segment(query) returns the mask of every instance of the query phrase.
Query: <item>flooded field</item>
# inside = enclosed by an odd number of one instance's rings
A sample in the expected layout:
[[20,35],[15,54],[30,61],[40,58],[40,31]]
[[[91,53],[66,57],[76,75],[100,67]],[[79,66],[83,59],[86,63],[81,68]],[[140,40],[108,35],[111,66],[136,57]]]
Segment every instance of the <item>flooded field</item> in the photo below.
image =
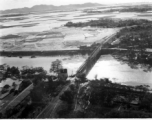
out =
[[[69,21],[74,22],[82,22],[90,20],[94,20],[96,19],[105,17],[118,18],[124,19],[125,18],[139,18],[142,16],[146,19],[151,19],[151,12],[143,13],[134,13],[136,12],[128,13],[119,13],[115,12],[107,13],[90,14],[85,13],[82,11],[74,11],[72,12],[62,12],[52,13],[34,14],[28,14],[24,15],[24,17],[17,16],[9,17],[2,17],[0,23],[1,28],[0,29],[0,36],[2,36],[10,34],[16,34],[26,32],[40,32],[49,30],[56,27],[61,27],[59,26],[63,25]],[[146,14],[147,14],[147,16],[143,16]]]
[[[85,22],[91,20],[95,20],[101,18],[110,18],[131,19],[145,19],[152,20],[151,16],[152,14],[151,12],[140,13],[132,12],[126,12],[118,13],[120,12],[98,13],[92,13],[94,14],[87,13],[82,10],[76,10],[78,11],[63,12],[59,12],[33,13],[27,14],[20,16],[10,16],[6,15],[1,17],[0,20],[0,50],[17,51],[26,50],[53,50],[58,49],[62,50],[69,49],[77,49],[80,45],[85,45],[92,44],[93,42],[108,36],[113,33],[117,29],[97,28],[88,28],[90,27],[82,28],[69,28],[63,27],[63,25],[70,21],[73,22]],[[106,7],[108,8],[97,8],[96,10],[100,11],[109,10],[110,8]],[[10,37],[12,36],[17,36],[15,37]]]

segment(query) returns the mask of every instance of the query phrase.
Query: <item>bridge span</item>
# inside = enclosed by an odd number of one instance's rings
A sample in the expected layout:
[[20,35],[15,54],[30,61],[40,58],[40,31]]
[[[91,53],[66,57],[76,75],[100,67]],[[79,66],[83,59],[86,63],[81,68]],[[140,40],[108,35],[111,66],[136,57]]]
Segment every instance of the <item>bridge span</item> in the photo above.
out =
[[105,39],[104,41],[100,43],[100,44],[89,56],[86,60],[79,68],[76,73],[76,75],[83,74],[86,76],[87,76],[87,75],[92,68],[99,58],[101,54],[102,48],[106,48],[106,44],[109,43],[109,44],[112,43],[112,42],[115,37],[116,33],[115,33],[110,36],[106,38]]

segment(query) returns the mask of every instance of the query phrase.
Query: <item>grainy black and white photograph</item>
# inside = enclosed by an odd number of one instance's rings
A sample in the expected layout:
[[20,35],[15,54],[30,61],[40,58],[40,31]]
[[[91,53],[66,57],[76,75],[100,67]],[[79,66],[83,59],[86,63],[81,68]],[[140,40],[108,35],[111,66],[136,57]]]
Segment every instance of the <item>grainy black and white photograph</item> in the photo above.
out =
[[75,119],[88,119],[92,118],[101,119],[110,118],[114,119],[119,118],[152,118],[152,0],[0,0],[0,118],[3,119]]

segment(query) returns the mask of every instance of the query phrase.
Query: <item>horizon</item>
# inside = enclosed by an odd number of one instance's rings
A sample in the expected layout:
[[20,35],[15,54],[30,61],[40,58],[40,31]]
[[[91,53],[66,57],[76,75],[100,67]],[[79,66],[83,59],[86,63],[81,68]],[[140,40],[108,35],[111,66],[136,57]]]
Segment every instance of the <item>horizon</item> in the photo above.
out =
[[106,5],[119,4],[135,4],[142,3],[140,4],[145,3],[152,3],[152,1],[150,0],[122,0],[124,1],[120,0],[108,0],[104,1],[98,0],[94,0],[93,2],[90,0],[79,0],[75,1],[69,0],[64,0],[64,2],[62,1],[59,2],[59,0],[25,0],[27,1],[23,0],[25,1],[21,0],[1,0],[0,3],[0,11],[3,11],[13,9],[18,9],[27,7],[30,8],[37,5],[50,5],[59,6],[63,5],[78,4],[90,3],[94,3]]

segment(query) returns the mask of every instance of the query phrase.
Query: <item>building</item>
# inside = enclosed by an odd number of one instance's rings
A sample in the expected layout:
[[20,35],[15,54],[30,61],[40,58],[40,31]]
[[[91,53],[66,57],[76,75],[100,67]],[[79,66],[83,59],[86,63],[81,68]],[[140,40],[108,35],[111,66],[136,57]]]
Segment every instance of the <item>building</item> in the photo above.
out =
[[58,79],[62,81],[65,81],[66,80],[68,76],[67,69],[60,69],[58,73]]
[[33,88],[33,84],[30,85],[24,90],[16,97],[11,101],[9,103],[6,107],[0,110],[0,111],[5,117],[9,118],[13,115],[15,114],[13,113],[14,111],[19,112],[20,112],[21,109],[27,105],[27,104],[30,100],[30,92]]

